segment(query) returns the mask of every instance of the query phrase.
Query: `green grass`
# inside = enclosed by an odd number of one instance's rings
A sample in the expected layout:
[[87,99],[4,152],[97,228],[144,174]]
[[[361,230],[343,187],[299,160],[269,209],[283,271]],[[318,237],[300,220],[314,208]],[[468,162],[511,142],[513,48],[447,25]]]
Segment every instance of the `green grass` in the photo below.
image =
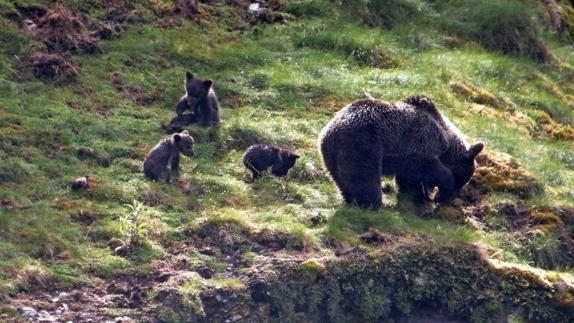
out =
[[[199,24],[184,20],[178,27],[161,28],[154,24],[132,25],[117,39],[101,42],[103,54],[76,54],[73,59],[82,67],[78,81],[61,86],[35,80],[19,59],[32,53],[38,41],[24,34],[13,21],[0,16],[0,148],[0,198],[17,202],[28,209],[0,209],[0,293],[11,293],[25,285],[25,280],[13,282],[18,272],[34,266],[64,285],[87,274],[111,278],[118,270],[140,266],[164,255],[166,245],[184,240],[183,229],[202,220],[238,223],[247,227],[291,234],[289,249],[314,248],[325,249],[324,236],[355,242],[371,227],[396,235],[429,237],[439,243],[476,243],[483,238],[478,230],[437,219],[429,220],[400,212],[393,206],[393,196],[387,196],[383,212],[368,212],[343,206],[333,185],[322,170],[315,139],[334,112],[350,102],[364,96],[363,89],[384,100],[393,101],[415,94],[426,94],[472,141],[482,139],[490,150],[508,153],[545,185],[547,191],[527,203],[571,205],[574,198],[574,173],[571,142],[537,138],[502,115],[486,116],[469,112],[470,100],[449,90],[450,81],[462,81],[493,94],[498,99],[509,98],[524,115],[534,110],[546,111],[560,124],[572,125],[572,99],[555,92],[571,93],[566,69],[539,65],[527,51],[509,54],[489,43],[498,25],[484,26],[492,22],[519,24],[530,11],[516,1],[495,5],[504,9],[493,16],[494,1],[453,1],[472,5],[464,10],[474,13],[458,32],[461,12],[445,10],[447,1],[366,1],[375,9],[392,2],[395,11],[373,11],[366,24],[350,16],[352,12],[326,1],[294,1],[284,9],[298,18],[286,24],[261,25],[243,32],[226,30],[223,21],[210,18]],[[226,124],[215,130],[190,127],[197,142],[198,159],[182,158],[181,168],[187,187],[147,181],[138,169],[147,151],[165,135],[159,126],[173,118],[175,104],[183,92],[182,82],[186,69],[213,80],[222,104],[221,115]],[[268,178],[249,186],[242,181],[244,169],[240,161],[245,148],[258,141],[290,146],[303,155],[289,176],[290,199],[284,199],[278,179]],[[106,243],[121,236],[117,218],[133,200],[146,202],[145,219],[153,225],[148,246],[127,257],[114,255]],[[70,192],[68,181],[88,173],[97,184],[87,192]],[[548,43],[564,64],[574,64],[574,57],[563,42],[555,40]],[[495,235],[487,237],[486,243],[507,253],[506,260],[519,262],[528,261],[504,246]],[[105,8],[65,0],[73,8],[97,16],[105,14]],[[219,260],[190,254],[195,261],[221,271]],[[74,220],[74,216],[87,212],[98,215],[90,226]],[[158,20],[152,8],[138,3],[144,21]],[[507,23],[496,18],[517,8],[521,9]],[[112,73],[120,74],[124,90],[118,90],[112,82]],[[328,223],[312,226],[310,219],[320,213]],[[93,148],[93,155],[77,156],[81,147]],[[544,31],[536,30],[532,37],[542,37]],[[0,0],[0,10],[11,5]],[[235,286],[233,281],[220,281],[224,285]],[[432,21],[428,28],[420,25]]]
[[426,220],[414,215],[402,213],[392,209],[384,209],[378,212],[366,211],[352,207],[348,207],[337,210],[328,220],[326,230],[326,234],[339,240],[350,240],[356,242],[357,237],[372,228],[378,229],[384,232],[403,235],[407,234],[426,235],[434,239],[440,243],[471,243],[477,241],[478,237],[472,229],[461,226],[454,225],[441,220]]

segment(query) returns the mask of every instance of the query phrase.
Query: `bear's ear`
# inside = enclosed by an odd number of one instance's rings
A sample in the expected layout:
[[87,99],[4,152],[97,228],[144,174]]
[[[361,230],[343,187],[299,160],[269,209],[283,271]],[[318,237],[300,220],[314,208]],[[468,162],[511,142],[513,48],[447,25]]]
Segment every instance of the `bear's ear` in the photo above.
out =
[[192,77],[194,77],[192,72],[190,71],[186,71],[186,79],[189,80],[194,78]]
[[173,137],[175,142],[179,142],[182,138],[181,138],[180,134],[175,134]]
[[209,89],[213,85],[213,81],[209,79],[204,81],[205,86]]
[[468,156],[474,159],[483,149],[484,148],[484,144],[482,142],[478,142],[470,147],[468,151]]

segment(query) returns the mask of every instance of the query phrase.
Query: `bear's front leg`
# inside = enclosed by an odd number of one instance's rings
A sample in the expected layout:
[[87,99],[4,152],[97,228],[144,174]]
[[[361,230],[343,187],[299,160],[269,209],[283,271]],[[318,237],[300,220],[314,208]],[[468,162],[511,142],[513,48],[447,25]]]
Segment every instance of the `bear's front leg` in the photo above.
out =
[[404,200],[409,199],[418,204],[424,204],[427,199],[425,187],[424,187],[422,178],[417,176],[413,176],[413,174],[398,174],[395,178],[395,180],[399,190],[399,200]]
[[180,160],[179,153],[178,154],[174,154],[171,158],[170,166],[173,173],[178,173],[180,169],[179,164]]
[[186,96],[182,96],[184,97],[181,97],[176,106],[176,114],[179,116],[183,115],[186,110],[191,109],[191,107]]
[[423,181],[425,187],[438,187],[439,191],[436,197],[435,196],[435,201],[439,203],[446,203],[452,200],[454,196],[454,177],[451,170],[444,165],[437,157],[429,163],[429,166]]

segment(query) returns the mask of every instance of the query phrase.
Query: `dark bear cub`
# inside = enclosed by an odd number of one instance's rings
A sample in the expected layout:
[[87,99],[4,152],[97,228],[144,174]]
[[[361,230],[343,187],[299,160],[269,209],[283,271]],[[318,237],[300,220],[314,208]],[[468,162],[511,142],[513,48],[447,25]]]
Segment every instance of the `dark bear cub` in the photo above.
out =
[[[219,105],[217,97],[213,88],[213,81],[208,79],[203,79],[195,77],[192,72],[187,71],[184,86],[186,94],[182,96],[176,106],[177,117],[173,120],[184,120],[189,123],[198,122],[201,126],[206,127],[219,124],[220,123],[219,112]],[[186,110],[192,110],[191,115],[183,115]]]
[[435,106],[429,98],[422,96],[413,96],[399,102],[391,103],[373,99],[355,101],[338,112],[322,131],[319,140],[319,146],[324,164],[332,179],[338,187],[345,202],[367,208],[380,208],[382,204],[381,176],[394,176],[399,190],[399,197],[408,196],[413,197],[418,203],[430,199],[430,192],[437,186],[439,191],[434,201],[447,203],[471,178],[475,169],[475,158],[482,150],[484,146],[481,142],[470,146],[461,133]]
[[271,172],[274,176],[283,177],[288,173],[289,169],[293,167],[296,161],[300,156],[291,150],[284,148],[269,145],[257,144],[249,147],[243,157],[243,164],[252,174],[251,178],[247,178],[244,180],[248,183],[254,182],[264,171],[271,167]]
[[147,155],[143,163],[143,171],[146,177],[155,180],[169,182],[172,173],[178,172],[179,170],[180,153],[190,157],[195,155],[194,148],[194,141],[193,137],[189,135],[187,131],[183,131],[182,133],[173,134],[162,139]]

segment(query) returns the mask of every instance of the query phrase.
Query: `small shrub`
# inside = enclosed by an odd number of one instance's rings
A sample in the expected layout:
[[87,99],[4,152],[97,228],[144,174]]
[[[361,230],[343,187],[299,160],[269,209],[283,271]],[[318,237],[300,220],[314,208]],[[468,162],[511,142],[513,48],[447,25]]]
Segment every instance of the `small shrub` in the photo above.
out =
[[141,215],[144,205],[135,199],[131,204],[125,204],[131,210],[129,213],[123,214],[119,217],[120,229],[122,234],[121,245],[115,248],[115,252],[132,249],[135,246],[143,244],[147,237],[149,224],[142,219]]

